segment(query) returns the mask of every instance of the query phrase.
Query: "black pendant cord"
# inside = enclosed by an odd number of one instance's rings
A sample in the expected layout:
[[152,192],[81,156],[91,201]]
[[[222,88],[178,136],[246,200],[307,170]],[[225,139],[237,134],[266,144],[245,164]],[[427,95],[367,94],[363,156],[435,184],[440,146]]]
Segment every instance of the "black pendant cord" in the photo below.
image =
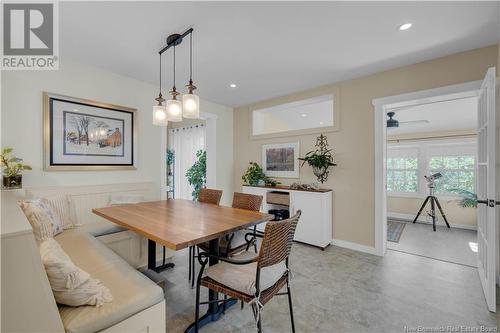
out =
[[176,89],[176,83],[175,85],[176,79],[176,48],[174,44],[173,53],[173,90],[175,93]]
[[159,58],[160,56],[159,64],[160,62],[159,67],[160,71],[159,71],[160,91],[160,95],[161,95],[162,79],[162,58],[160,53]]
[[161,55],[160,53],[160,57],[159,61],[160,63],[159,78],[160,84],[159,93],[158,97],[155,99],[158,103],[158,107],[159,105],[160,107],[165,100],[162,96],[162,60]]
[[192,32],[190,35],[190,79],[189,83],[192,84]]

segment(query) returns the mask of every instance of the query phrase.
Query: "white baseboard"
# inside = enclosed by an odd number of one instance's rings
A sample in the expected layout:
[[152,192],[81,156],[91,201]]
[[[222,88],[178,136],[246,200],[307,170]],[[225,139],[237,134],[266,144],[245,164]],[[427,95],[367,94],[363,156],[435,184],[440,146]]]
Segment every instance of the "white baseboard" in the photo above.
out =
[[376,250],[375,247],[371,247],[364,245],[347,241],[343,240],[336,239],[332,239],[332,244],[336,246],[345,248],[357,251],[371,254],[375,255],[379,255]]
[[[387,215],[388,218],[392,218],[407,221],[412,222],[415,216],[416,215],[405,214],[392,212],[388,212]],[[458,224],[450,223],[450,226],[456,228],[471,230],[477,230],[477,226],[469,225]],[[418,223],[432,224],[432,222],[429,222],[421,215],[417,221]],[[439,218],[435,225],[444,226],[445,226],[445,222],[440,219]]]

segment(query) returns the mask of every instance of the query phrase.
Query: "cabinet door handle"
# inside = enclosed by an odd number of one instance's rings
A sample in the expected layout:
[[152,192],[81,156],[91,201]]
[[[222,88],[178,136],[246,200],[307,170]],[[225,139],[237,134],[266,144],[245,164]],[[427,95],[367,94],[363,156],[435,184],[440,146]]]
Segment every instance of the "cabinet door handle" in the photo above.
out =
[[500,205],[500,201],[496,201],[492,199],[486,199],[484,200],[477,200],[477,203],[480,204],[484,204],[488,206],[489,207],[495,207],[495,205]]

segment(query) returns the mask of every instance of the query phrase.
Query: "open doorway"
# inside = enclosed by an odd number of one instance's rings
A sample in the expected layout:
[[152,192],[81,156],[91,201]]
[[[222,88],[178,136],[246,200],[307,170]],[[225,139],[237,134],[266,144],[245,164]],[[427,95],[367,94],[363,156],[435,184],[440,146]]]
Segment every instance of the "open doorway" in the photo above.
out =
[[167,128],[168,132],[167,147],[167,192],[168,198],[186,199],[191,200],[197,197],[197,190],[206,184],[206,121],[202,119],[190,120],[192,119],[185,119],[180,122],[170,122]]
[[[476,127],[477,139],[477,151],[475,165],[475,188],[478,197],[472,199],[477,203],[477,270],[488,308],[492,312],[496,312],[496,281],[500,281],[498,266],[498,240],[500,236],[497,232],[498,216],[496,206],[500,204],[497,198],[496,184],[497,162],[496,97],[496,68],[488,68],[483,80],[393,96],[386,97],[373,100],[375,114],[374,131],[375,179],[374,183],[375,205],[375,249],[377,254],[383,256],[387,248],[387,223],[388,219],[387,204],[387,161],[388,155],[387,144],[388,122],[392,116],[387,114],[399,109],[468,98],[476,98],[477,104],[477,122]],[[427,168],[422,168],[426,173],[433,170],[434,166],[427,162]],[[434,174],[426,175],[437,180],[444,177]],[[444,161],[435,164],[442,169]],[[446,155],[441,148],[441,160]],[[418,173],[417,184],[421,181],[420,173]],[[415,163],[408,163],[409,168]],[[395,163],[391,161],[392,167]],[[452,122],[452,118],[447,121]]]
[[200,119],[184,119],[180,122],[169,122],[168,127],[162,131],[162,154],[164,154],[162,161],[161,184],[162,182],[161,195],[162,199],[183,199],[192,200],[197,198],[198,189],[202,187],[216,187],[216,130],[217,116],[210,113],[202,112]]
[[387,108],[387,157],[386,162],[387,182],[387,249],[393,250],[459,264],[477,267],[477,214],[476,210],[477,136],[477,97],[437,96],[438,101],[393,108]]

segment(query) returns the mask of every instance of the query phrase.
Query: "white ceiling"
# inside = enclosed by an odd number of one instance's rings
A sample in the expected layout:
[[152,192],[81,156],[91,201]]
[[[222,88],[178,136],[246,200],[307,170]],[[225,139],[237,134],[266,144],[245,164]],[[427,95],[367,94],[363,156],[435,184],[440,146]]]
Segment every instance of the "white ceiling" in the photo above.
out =
[[[165,43],[166,36],[175,32],[181,32],[189,26],[194,26],[194,79],[200,96],[208,100],[231,106],[238,106],[314,87],[496,43],[500,40],[499,2],[258,2],[183,2],[60,2],[60,56],[71,58],[141,80],[158,84],[158,51]],[[188,43],[184,43],[177,49],[178,63],[177,87],[182,93],[187,80],[187,67]],[[171,51],[164,55],[164,82],[171,86]],[[399,24],[412,21],[414,27],[404,32],[398,30]],[[233,81],[238,86],[234,90],[228,87]]]
[[[425,104],[398,110],[393,118],[399,120],[400,124],[399,128],[388,128],[388,135],[404,134],[441,131],[448,131],[464,129],[473,129],[477,127],[477,98],[473,97],[429,104]],[[421,122],[417,123],[401,123],[409,121],[418,121],[427,119],[428,123]]]

